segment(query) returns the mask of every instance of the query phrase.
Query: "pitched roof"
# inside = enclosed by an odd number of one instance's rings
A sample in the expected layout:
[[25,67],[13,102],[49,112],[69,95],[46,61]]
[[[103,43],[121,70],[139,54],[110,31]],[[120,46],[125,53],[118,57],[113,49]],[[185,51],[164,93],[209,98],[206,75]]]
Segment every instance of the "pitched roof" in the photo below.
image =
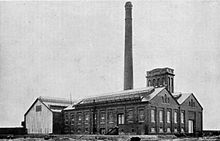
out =
[[179,104],[181,104],[193,93],[187,93],[175,92],[177,93],[173,93],[174,98],[178,101]]
[[164,87],[158,87],[160,88],[155,88],[153,92],[149,94],[145,95],[147,94],[143,95],[144,97],[142,101],[150,101],[152,99],[164,89],[166,88]]
[[41,95],[38,99],[43,103],[51,110],[54,112],[61,112],[62,110],[63,109],[67,107],[74,102],[70,101],[72,100],[68,100],[63,98],[47,97],[42,97]]
[[63,109],[67,107],[73,103],[72,101],[65,99],[61,98],[49,97],[45,97],[41,96],[37,98],[30,107],[25,114],[26,115],[38,100],[44,105],[52,112],[61,112],[62,110]]
[[132,100],[149,101],[158,94],[161,90],[165,89],[165,87],[156,88],[152,87],[145,87],[143,88],[134,89],[130,90],[127,90],[116,92],[111,93],[103,94],[99,96],[96,96],[82,99],[81,101],[64,109],[65,110],[71,110],[75,108],[75,105],[86,104],[92,103],[95,102],[102,102],[111,101],[115,102],[115,101]]
[[136,99],[140,98],[140,94],[147,93],[148,93],[154,90],[154,88],[152,87],[144,87],[146,88],[141,88],[137,89],[127,90],[116,92],[111,93],[103,94],[100,96],[96,96],[82,99],[82,102],[81,100],[80,104],[93,103],[94,101],[97,102],[110,101],[114,101],[129,99],[127,100],[132,99]]

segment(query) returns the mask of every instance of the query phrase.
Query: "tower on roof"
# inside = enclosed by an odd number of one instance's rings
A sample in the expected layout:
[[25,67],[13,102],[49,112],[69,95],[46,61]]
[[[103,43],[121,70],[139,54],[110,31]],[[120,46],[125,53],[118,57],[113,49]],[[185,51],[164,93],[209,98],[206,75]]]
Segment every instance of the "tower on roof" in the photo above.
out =
[[157,68],[150,71],[147,71],[147,77],[146,75],[147,82],[147,86],[162,87],[166,87],[168,91],[170,91],[172,94],[174,91],[174,70],[170,68]]

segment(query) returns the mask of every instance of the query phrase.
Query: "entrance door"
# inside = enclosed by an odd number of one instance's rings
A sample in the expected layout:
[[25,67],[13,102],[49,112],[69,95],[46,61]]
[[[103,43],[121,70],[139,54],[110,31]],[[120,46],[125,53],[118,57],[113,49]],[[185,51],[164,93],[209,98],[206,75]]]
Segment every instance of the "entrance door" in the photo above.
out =
[[124,114],[122,113],[120,114],[118,114],[117,117],[117,125],[124,124]]
[[188,123],[188,133],[193,133],[193,120],[189,120]]

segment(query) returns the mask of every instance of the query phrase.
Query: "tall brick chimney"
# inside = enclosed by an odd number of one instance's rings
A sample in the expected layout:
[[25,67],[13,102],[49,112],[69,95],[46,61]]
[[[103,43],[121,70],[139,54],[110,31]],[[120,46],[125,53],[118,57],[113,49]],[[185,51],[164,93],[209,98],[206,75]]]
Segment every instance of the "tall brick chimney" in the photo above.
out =
[[133,89],[133,67],[132,50],[132,6],[131,2],[126,2],[125,7],[125,43],[124,66],[124,90]]

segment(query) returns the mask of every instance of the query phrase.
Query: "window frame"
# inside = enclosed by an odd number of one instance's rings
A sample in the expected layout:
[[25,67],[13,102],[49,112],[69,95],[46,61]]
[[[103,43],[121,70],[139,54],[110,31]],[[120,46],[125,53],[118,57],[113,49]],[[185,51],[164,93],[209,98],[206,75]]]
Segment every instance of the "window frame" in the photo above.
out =
[[178,114],[177,111],[174,111],[174,123],[177,124],[178,123],[178,119],[177,121],[178,118]]
[[109,110],[108,113],[108,123],[111,123],[109,124],[114,123],[114,111],[113,110]]
[[[138,122],[144,122],[145,120],[145,114],[144,110],[145,112],[144,108],[139,108],[138,111]],[[142,115],[140,111],[143,111],[143,113]]]
[[164,122],[164,116],[163,118],[164,112],[163,110],[159,110],[159,122],[162,123]]
[[106,120],[106,112],[105,111],[101,111],[100,114],[100,124],[105,124]]
[[41,112],[42,110],[42,105],[36,105],[36,110],[34,111],[38,112]]
[[122,113],[119,113],[117,116],[117,123],[118,125],[122,125],[125,124],[125,116],[124,115],[126,114]]
[[151,122],[153,123],[157,122],[154,120],[156,119],[155,116],[156,110],[155,109],[151,109]]
[[128,123],[133,123],[134,121],[134,109],[132,107],[131,109],[127,109],[127,117],[126,115],[127,119],[126,117]]
[[181,124],[184,124],[185,122],[185,112],[183,111],[181,111]]
[[171,123],[171,111],[169,109],[167,112],[167,123]]

